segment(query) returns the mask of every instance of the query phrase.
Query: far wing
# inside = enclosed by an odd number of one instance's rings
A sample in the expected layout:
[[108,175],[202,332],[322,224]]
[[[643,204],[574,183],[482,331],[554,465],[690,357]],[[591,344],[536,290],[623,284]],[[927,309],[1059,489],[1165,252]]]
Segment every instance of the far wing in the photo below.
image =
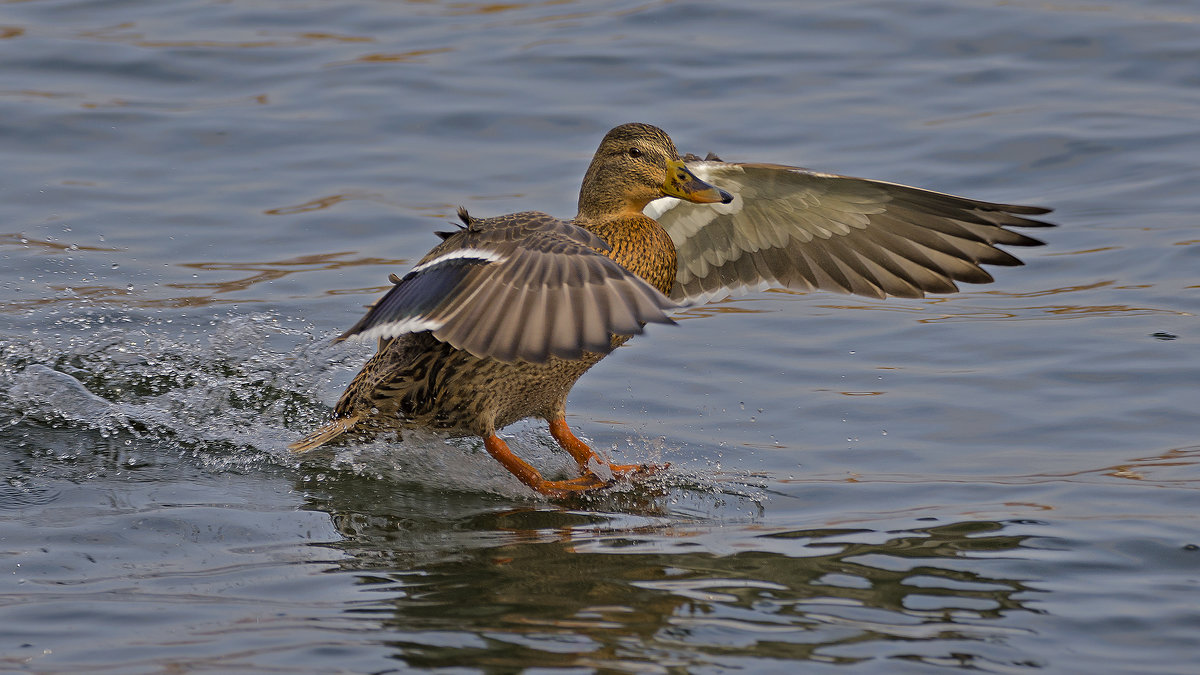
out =
[[887,296],[920,297],[928,292],[945,293],[959,290],[955,282],[986,283],[994,280],[980,265],[1021,265],[1020,260],[996,246],[1036,246],[1043,242],[1007,228],[1053,226],[1026,216],[1048,213],[1048,208],[992,203],[891,183],[810,171],[802,168],[763,164],[738,164],[704,160],[687,163],[698,177],[735,195],[730,205],[696,205],[669,198],[654,201],[646,213],[660,222],[677,246],[679,266],[672,299],[700,300],[766,287],[832,290],[882,298]]

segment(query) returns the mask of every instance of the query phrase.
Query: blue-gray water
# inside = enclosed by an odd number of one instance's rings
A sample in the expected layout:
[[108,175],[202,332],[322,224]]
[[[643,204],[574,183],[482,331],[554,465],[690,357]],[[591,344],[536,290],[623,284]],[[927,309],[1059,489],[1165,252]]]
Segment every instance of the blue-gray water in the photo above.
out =
[[[57,673],[384,673],[451,666],[467,671],[879,673],[1196,673],[1200,659],[1200,124],[1200,6],[1188,1],[1060,2],[575,2],[27,0],[0,4],[0,672]],[[432,246],[460,203],[479,216],[532,208],[572,216],[580,177],[603,132],[626,120],[660,124],[683,150],[892,180],[985,199],[1055,207],[1047,248],[1018,251],[1028,266],[996,271],[997,283],[924,300],[875,301],[824,293],[764,292],[685,311],[677,327],[655,326],[586,375],[570,397],[571,424],[617,460],[672,462],[661,478],[566,506],[536,498],[471,442],[425,437],[338,448],[297,461],[283,447],[322,420],[371,347],[329,344],[398,273]],[[562,476],[570,465],[540,425],[511,427],[516,450]]]

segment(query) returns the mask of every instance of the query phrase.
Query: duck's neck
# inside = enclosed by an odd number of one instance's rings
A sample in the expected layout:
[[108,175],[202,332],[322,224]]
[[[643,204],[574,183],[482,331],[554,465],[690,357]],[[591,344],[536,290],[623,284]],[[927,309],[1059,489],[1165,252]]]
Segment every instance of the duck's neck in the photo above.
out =
[[630,216],[640,213],[641,209],[636,208],[636,204],[631,204],[621,195],[615,193],[601,192],[592,192],[586,200],[581,196],[578,206],[576,220],[582,224],[603,222],[615,217]]
[[670,237],[656,221],[641,213],[621,213],[614,216],[598,219],[577,218],[575,222],[604,239],[612,248],[606,255],[642,278],[668,296],[675,280],[677,269],[676,247]]
[[620,166],[594,159],[583,179],[579,195],[577,220],[595,222],[603,221],[619,216],[631,216],[642,213],[649,202],[661,196],[660,190],[654,186],[652,182],[631,180],[622,171]]

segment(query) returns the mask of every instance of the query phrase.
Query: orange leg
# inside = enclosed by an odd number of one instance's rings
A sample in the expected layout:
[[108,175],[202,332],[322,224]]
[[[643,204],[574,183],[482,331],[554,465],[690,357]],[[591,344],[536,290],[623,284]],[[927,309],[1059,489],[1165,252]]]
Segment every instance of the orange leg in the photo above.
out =
[[545,480],[535,468],[514,454],[503,440],[494,434],[484,437],[485,447],[489,454],[526,485],[543,494],[555,497],[564,497],[570,494],[604,487],[607,483],[593,474],[589,473],[576,479],[557,481]]
[[658,465],[639,464],[629,465],[623,465],[611,464],[574,435],[570,430],[564,418],[559,417],[549,421],[549,430],[555,439],[577,462],[581,470],[586,474],[592,474],[591,464],[596,463],[604,464],[609,467],[615,477],[621,477],[636,473],[641,474],[650,474],[667,468],[670,464]]

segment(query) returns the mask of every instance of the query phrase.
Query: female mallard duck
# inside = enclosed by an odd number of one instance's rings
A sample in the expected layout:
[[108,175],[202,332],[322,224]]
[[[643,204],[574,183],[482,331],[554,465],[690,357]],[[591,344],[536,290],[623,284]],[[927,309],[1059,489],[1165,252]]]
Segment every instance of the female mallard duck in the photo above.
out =
[[[956,281],[983,283],[993,281],[981,264],[1020,265],[1020,261],[995,245],[1033,246],[1043,243],[1005,228],[1051,226],[1023,216],[1047,213],[1049,209],[983,202],[901,185],[774,165],[725,163],[715,158],[682,160],[668,135],[652,125],[633,123],[614,128],[602,141],[583,180],[576,217],[570,223],[533,211],[479,220],[460,210],[460,230],[439,234],[444,240],[403,277],[338,341],[352,336],[379,337],[379,347],[337,402],[333,421],[290,447],[300,453],[352,431],[424,427],[483,437],[486,450],[527,486],[556,497],[604,486],[615,476],[656,470],[655,466],[609,464],[571,433],[564,419],[567,392],[584,372],[651,322],[673,323],[666,312],[680,302],[765,286],[834,290],[878,297],[956,292]],[[513,453],[495,431],[527,416],[547,419],[552,436],[578,462],[582,476],[574,479],[551,481]]]

